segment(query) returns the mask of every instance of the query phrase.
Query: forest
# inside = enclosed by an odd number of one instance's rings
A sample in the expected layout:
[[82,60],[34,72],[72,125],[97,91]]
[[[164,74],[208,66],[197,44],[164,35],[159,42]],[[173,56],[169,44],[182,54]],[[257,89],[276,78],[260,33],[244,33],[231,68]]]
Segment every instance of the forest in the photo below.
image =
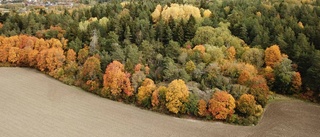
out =
[[268,101],[275,94],[282,94],[316,102],[320,101],[320,0],[192,0],[140,0],[122,1],[116,0],[104,1],[100,0],[96,4],[74,9],[61,8],[49,11],[43,8],[36,8],[27,13],[12,12],[0,14],[0,66],[14,66],[35,68],[67,84],[80,87],[85,90],[106,98],[135,105],[142,108],[176,116],[184,116],[207,120],[215,120],[242,125],[249,125],[256,124],[261,116]]

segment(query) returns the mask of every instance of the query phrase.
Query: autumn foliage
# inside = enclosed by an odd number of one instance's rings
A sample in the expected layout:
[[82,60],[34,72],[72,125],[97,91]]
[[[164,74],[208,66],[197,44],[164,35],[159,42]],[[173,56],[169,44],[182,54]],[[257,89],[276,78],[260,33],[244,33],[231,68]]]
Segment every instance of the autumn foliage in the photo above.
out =
[[161,7],[161,5],[157,5],[157,6],[154,11],[151,15],[154,22],[156,22],[160,20],[160,17],[164,19],[166,21],[168,21],[170,18],[171,17],[176,20],[185,19],[183,20],[188,20],[191,15],[195,17],[196,18],[201,18],[201,14],[199,8],[198,8],[194,6],[185,4],[186,5],[181,5],[172,3],[170,6],[170,7],[166,5],[167,6]]
[[199,99],[198,106],[198,115],[202,117],[205,116],[209,115],[208,114],[207,106],[207,102],[205,100],[201,99],[200,101]]
[[116,98],[122,97],[126,97],[134,95],[133,94],[133,89],[131,86],[130,78],[130,74],[125,72],[124,70],[124,66],[119,62],[118,61],[114,61],[108,65],[106,69],[105,73],[103,77],[103,83],[104,89],[102,90],[102,94],[105,96],[110,95]]
[[100,66],[100,61],[98,57],[92,56],[93,57],[89,57],[85,62],[81,70],[80,69],[80,73],[81,81],[82,79],[85,83],[86,85],[85,89],[86,88],[90,91],[96,91],[99,87],[100,86],[99,77],[101,77],[102,74]]
[[302,82],[301,77],[299,72],[293,72],[291,83],[291,87],[290,90],[295,93],[299,93],[301,89]]
[[278,45],[274,45],[270,47],[265,50],[265,62],[267,66],[271,66],[272,68],[274,67],[276,63],[280,62],[282,58],[279,46]]
[[39,39],[35,37],[23,35],[16,35],[18,36],[6,37],[0,37],[1,42],[0,51],[1,51],[0,60],[2,63],[7,61],[13,64],[20,66],[24,66],[35,67],[42,71],[48,72],[52,76],[56,76],[55,71],[63,66],[65,62],[66,57],[65,57],[63,45],[60,40],[54,39],[45,40],[43,39]]
[[[150,102],[153,91],[156,89],[156,85],[154,84],[153,80],[152,80],[148,78],[146,78],[143,82],[141,86],[139,87],[137,97],[138,104],[143,104],[145,106],[151,106]],[[156,101],[153,103],[157,103]]]
[[169,111],[176,114],[185,109],[185,104],[188,100],[189,94],[188,88],[183,80],[179,79],[177,80],[173,80],[168,86],[168,90],[166,94],[166,106]]
[[[243,10],[231,1],[224,1],[222,5],[203,0],[201,1],[176,4],[164,1],[132,2],[123,2],[120,7],[118,1],[102,4],[98,4],[89,9],[65,10],[63,14],[49,13],[36,13],[32,10],[27,14],[3,14],[0,22],[0,66],[32,67],[67,84],[77,86],[101,96],[161,112],[177,114],[184,114],[209,119],[216,119],[246,125],[258,120],[272,92],[287,94],[299,94],[306,89],[311,96],[318,97],[320,73],[319,52],[320,44],[317,31],[320,27],[315,23],[320,19],[307,16],[302,20],[294,14],[310,12],[316,14],[313,9],[306,6],[285,9],[296,11],[282,17],[278,9],[271,6],[249,4],[250,8],[259,7],[259,11]],[[268,10],[276,14],[265,14]]]
[[243,94],[239,99],[237,102],[237,108],[236,106],[237,110],[238,110],[242,113],[248,115],[248,116],[253,115],[255,114],[256,102],[254,98],[255,97],[249,94]]
[[230,117],[234,112],[234,110],[236,106],[235,101],[233,97],[225,91],[219,91],[215,92],[209,102],[209,111],[215,119],[225,120],[229,115]]
[[160,110],[165,109],[166,109],[166,94],[168,90],[167,87],[163,86],[158,86],[160,87],[156,88],[152,94],[152,97],[151,102],[153,107],[155,108],[159,108]]

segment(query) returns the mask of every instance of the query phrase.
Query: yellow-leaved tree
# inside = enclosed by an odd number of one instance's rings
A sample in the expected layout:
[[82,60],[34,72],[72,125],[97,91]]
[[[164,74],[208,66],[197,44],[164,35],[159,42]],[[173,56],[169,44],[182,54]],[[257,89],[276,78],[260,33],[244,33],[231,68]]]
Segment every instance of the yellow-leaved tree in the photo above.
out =
[[171,17],[176,20],[184,19],[185,20],[189,20],[189,19],[191,15],[198,20],[199,19],[201,18],[201,14],[200,9],[194,6],[186,4],[182,5],[172,3],[171,5],[170,3],[170,7],[166,5],[167,6],[162,7],[159,5],[157,6],[155,10],[151,15],[152,18],[154,22],[158,22],[160,18],[161,18],[166,21],[168,21]]
[[253,95],[247,94],[243,94],[239,99],[237,102],[237,107],[236,107],[238,111],[248,116],[254,115],[255,113],[256,104],[256,100],[255,100]]
[[143,82],[141,86],[139,87],[137,96],[138,104],[143,105],[145,107],[150,107],[151,105],[151,98],[152,92],[156,89],[156,85],[155,85],[153,80],[148,78],[146,78]]
[[180,112],[185,109],[185,103],[187,103],[188,102],[189,92],[187,87],[184,81],[180,79],[176,80],[173,80],[168,86],[168,90],[166,94],[166,106],[169,111],[176,114]]

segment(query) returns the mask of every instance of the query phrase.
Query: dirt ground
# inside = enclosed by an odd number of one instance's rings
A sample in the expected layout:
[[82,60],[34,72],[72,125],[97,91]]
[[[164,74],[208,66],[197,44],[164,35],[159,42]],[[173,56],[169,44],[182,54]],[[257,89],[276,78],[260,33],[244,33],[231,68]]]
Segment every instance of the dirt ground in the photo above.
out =
[[162,137],[173,136],[171,137],[186,136],[194,137],[199,136],[245,136],[259,137],[270,136],[297,136],[314,137],[320,135],[320,106],[295,100],[274,102],[268,105],[265,113],[260,123],[256,126],[238,126],[226,124],[219,122],[209,122],[187,119],[177,118],[138,108],[134,106],[121,103],[102,98],[92,94],[83,91],[78,88],[66,85],[35,70],[24,68],[0,68],[0,137],[23,137],[27,136],[40,137],[63,137],[78,136],[76,137],[101,136],[110,136],[114,137],[121,136],[139,137],[144,136],[157,136]]

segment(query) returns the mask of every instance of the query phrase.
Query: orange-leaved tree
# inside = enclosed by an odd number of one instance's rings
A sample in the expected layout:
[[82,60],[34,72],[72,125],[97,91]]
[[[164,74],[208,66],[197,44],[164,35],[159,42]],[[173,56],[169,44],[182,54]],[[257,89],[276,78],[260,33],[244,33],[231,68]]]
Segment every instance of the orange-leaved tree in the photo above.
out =
[[188,88],[183,80],[179,79],[177,80],[173,80],[168,86],[168,90],[166,94],[166,106],[169,111],[176,114],[184,110],[185,108],[185,103],[189,102],[188,101],[189,93]]
[[234,112],[235,107],[236,107],[235,103],[235,99],[229,94],[225,91],[218,91],[216,92],[215,92],[209,102],[209,110],[215,119],[219,119],[223,120],[227,118],[227,117],[232,115]]
[[69,49],[67,52],[66,61],[68,63],[75,61],[76,61],[76,54],[74,50],[73,49]]
[[291,81],[291,85],[290,83],[291,87],[290,90],[294,93],[299,93],[301,89],[302,81],[301,76],[299,72],[293,72],[292,78]]
[[124,65],[122,64],[118,61],[114,61],[108,65],[106,69],[105,73],[103,77],[103,85],[104,87],[102,91],[102,95],[106,96],[110,96],[114,98],[118,98],[122,96],[123,98],[128,97],[133,95],[133,89],[131,86],[130,78],[130,74],[124,71]]
[[236,48],[235,50],[234,46],[229,47],[226,51],[227,56],[226,54],[227,59],[232,60],[234,60],[236,56]]
[[17,47],[11,47],[9,51],[8,61],[11,63],[16,63],[19,59],[19,54],[18,53],[20,49]]
[[34,67],[37,63],[37,60],[36,59],[38,55],[39,51],[37,50],[31,50],[28,54],[28,62],[30,67]]
[[60,47],[61,48],[55,47],[51,48],[50,48],[47,53],[46,59],[47,67],[49,71],[49,72],[53,72],[56,68],[61,68],[63,66],[65,59],[65,57],[63,49]]
[[274,45],[270,47],[265,50],[265,61],[266,65],[271,67],[274,68],[275,64],[281,61],[282,57],[280,49],[278,45]]
[[156,84],[155,86],[154,81],[148,78],[146,78],[143,82],[141,86],[139,87],[137,97],[138,104],[143,105],[145,107],[150,107],[151,105],[151,97],[152,93],[156,88]]
[[207,107],[207,102],[205,100],[201,99],[200,101],[199,99],[198,106],[198,115],[202,117],[205,116],[207,116],[208,112]]
[[0,54],[1,52],[0,57],[0,62],[7,62],[8,57],[9,55],[9,51],[10,47],[6,45],[2,45],[2,44],[1,42],[0,49]]

